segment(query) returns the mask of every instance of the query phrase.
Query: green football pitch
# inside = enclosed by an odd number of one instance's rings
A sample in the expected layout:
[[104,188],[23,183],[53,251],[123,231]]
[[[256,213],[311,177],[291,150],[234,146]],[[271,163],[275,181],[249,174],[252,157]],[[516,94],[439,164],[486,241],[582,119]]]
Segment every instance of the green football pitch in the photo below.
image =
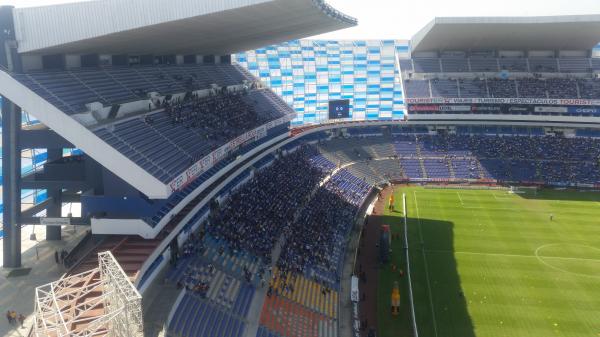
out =
[[[409,251],[416,320],[420,337],[545,337],[549,336],[600,337],[600,193],[587,192],[544,190],[517,195],[499,190],[430,189],[418,187],[400,187],[395,190],[396,213],[387,211],[380,215],[382,223],[391,225],[394,234],[403,233],[402,194],[406,194],[407,206]],[[394,239],[392,243],[392,261],[379,269],[378,296],[378,336],[387,337],[412,336],[408,290],[408,278],[392,271],[392,263],[400,269],[407,270],[402,239]],[[390,296],[395,280],[401,283],[401,315],[395,317],[390,314]]]

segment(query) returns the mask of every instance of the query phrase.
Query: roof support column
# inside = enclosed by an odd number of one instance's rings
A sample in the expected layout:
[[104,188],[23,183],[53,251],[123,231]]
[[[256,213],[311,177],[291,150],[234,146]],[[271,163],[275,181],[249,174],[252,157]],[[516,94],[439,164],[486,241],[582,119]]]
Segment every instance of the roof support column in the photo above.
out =
[[[3,97],[2,104],[2,153],[3,199],[3,229],[4,233],[3,246],[3,268],[21,268],[21,225],[20,221],[21,207],[21,151],[19,139],[20,137],[22,112],[20,107]],[[0,6],[0,13],[0,60],[0,65],[11,71],[21,71],[21,59],[17,52],[17,47],[13,17],[13,6]]]
[[21,127],[21,109],[10,101],[4,98],[2,104],[2,163],[3,185],[3,228],[4,232],[3,253],[3,268],[17,268],[21,267],[21,227],[20,223],[21,203],[21,152],[19,146],[19,135]]

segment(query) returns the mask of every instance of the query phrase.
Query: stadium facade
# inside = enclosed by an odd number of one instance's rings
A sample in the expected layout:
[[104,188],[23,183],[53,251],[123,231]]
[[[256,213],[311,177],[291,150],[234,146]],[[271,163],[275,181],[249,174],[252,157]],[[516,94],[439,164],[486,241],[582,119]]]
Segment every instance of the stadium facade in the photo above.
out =
[[318,40],[300,40],[267,47],[235,55],[235,60],[267,85],[295,109],[297,116],[291,123],[296,126],[325,123],[329,122],[328,105],[330,100],[350,99],[350,117],[344,120],[356,121],[367,120],[399,120],[404,118],[404,103],[401,80],[397,64],[398,58],[408,56],[408,41],[390,40],[332,41]]

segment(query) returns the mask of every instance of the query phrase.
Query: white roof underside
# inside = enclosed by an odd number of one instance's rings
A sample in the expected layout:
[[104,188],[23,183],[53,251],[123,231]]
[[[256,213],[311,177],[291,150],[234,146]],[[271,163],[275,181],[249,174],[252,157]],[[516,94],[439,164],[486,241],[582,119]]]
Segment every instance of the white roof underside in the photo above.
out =
[[350,27],[356,25],[356,20],[340,13],[319,0],[100,0],[62,5],[15,9],[14,14],[19,53],[42,54],[62,53],[67,54],[153,54],[158,55],[181,54],[224,55]]
[[415,35],[411,41],[411,52],[448,51],[495,50],[590,50],[600,42],[600,15],[583,15],[581,16],[525,17],[489,17],[467,18],[436,18]]

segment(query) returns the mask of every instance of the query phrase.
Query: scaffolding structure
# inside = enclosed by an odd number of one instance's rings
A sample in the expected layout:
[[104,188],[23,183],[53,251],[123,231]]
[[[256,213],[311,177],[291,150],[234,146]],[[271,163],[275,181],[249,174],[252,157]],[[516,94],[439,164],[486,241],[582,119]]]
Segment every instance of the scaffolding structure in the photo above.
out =
[[99,336],[118,337],[143,337],[143,321],[140,295],[111,253],[108,251],[98,254],[100,267],[83,273],[63,278],[55,282],[36,288],[36,301],[34,330],[34,337],[95,337]]

